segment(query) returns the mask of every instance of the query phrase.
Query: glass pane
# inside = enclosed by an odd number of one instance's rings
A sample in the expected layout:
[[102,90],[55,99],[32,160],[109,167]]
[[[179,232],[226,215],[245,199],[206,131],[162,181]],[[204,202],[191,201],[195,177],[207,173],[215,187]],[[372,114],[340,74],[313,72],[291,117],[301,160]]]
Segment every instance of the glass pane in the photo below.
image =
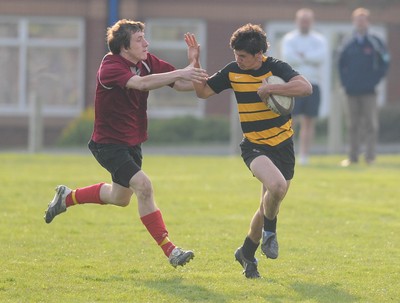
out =
[[148,106],[151,111],[151,109],[174,108],[186,108],[186,109],[190,108],[197,109],[198,104],[194,92],[178,92],[173,89],[169,87],[165,87],[155,90],[151,91],[150,93]]
[[166,61],[176,67],[177,69],[186,67],[189,63],[188,60],[186,47],[183,49],[164,49],[158,48],[152,49],[150,44],[150,52],[155,55],[159,58]]
[[63,23],[59,24],[53,23],[38,23],[37,22],[29,24],[29,38],[52,39],[77,39],[78,37],[79,29],[78,24],[74,23]]
[[[173,89],[169,87],[165,87],[150,92],[149,99],[149,109],[156,109],[172,107],[197,108],[197,104],[196,99],[194,92],[178,92]],[[156,49],[151,51],[151,53],[175,66],[177,69],[186,67],[188,65],[187,54],[186,49],[178,50],[170,50]]]
[[173,24],[156,24],[152,25],[152,29],[151,36],[152,41],[163,42],[163,41],[168,42],[183,42],[184,36],[185,33],[190,32],[196,34],[198,37],[198,26],[194,25],[188,24],[177,25],[172,23]]
[[78,81],[79,77],[78,65],[76,61],[79,56],[79,49],[71,48],[50,48],[33,47],[28,50],[28,70],[29,90],[36,89],[36,97],[41,99],[44,105],[67,107],[75,107],[78,103],[78,91],[79,85]]
[[18,85],[19,73],[18,75],[19,67],[18,61],[19,55],[19,49],[16,47],[4,47],[0,46],[0,101],[0,105],[13,105],[17,106],[18,102]]
[[0,21],[0,38],[11,38],[18,37],[18,25],[16,22],[8,21]]

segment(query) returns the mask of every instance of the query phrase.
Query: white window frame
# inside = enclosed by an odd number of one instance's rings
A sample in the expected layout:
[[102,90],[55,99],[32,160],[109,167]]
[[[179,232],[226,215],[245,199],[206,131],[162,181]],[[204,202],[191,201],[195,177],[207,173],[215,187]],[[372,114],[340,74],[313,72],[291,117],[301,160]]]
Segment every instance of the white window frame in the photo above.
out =
[[[206,24],[203,20],[195,19],[184,19],[150,18],[145,21],[146,27],[145,31],[146,37],[150,44],[149,48],[151,54],[151,49],[156,49],[158,48],[171,50],[176,49],[182,50],[187,48],[186,44],[183,36],[181,41],[158,41],[152,37],[152,29],[154,26],[173,25],[192,27],[195,25],[198,27],[196,38],[201,46],[201,62],[206,62],[206,50],[207,48],[206,43],[207,39],[206,34]],[[194,107],[182,107],[174,106],[159,108],[155,107],[151,107],[151,93],[150,91],[149,102],[150,106],[148,111],[149,117],[162,118],[171,118],[181,116],[186,116],[188,115],[198,117],[204,117],[205,113],[205,102],[199,101],[194,92],[193,93],[193,101],[187,101],[190,102],[194,102]],[[184,66],[178,66],[175,68],[183,68]],[[206,68],[206,67],[203,63],[201,67]],[[167,61],[165,58],[159,58]],[[181,92],[175,92],[178,94]]]
[[[18,116],[27,116],[30,112],[30,99],[33,93],[28,91],[28,49],[31,47],[46,47],[50,48],[55,47],[70,47],[77,48],[79,55],[76,59],[76,63],[78,67],[77,81],[78,85],[77,92],[77,103],[73,106],[64,106],[60,105],[52,106],[47,104],[43,105],[42,112],[43,116],[49,116],[72,117],[78,115],[84,107],[85,51],[85,24],[83,18],[42,17],[36,16],[32,17],[14,16],[0,16],[1,20],[5,21],[9,20],[18,24],[18,37],[14,38],[4,38],[0,37],[0,45],[5,46],[13,46],[19,48],[19,63],[18,98],[17,102],[12,105],[0,105],[0,116],[7,116],[11,115]],[[53,24],[76,23],[78,30],[77,39],[57,39],[29,38],[29,25],[36,22],[43,24]],[[42,80],[38,74],[37,82]]]

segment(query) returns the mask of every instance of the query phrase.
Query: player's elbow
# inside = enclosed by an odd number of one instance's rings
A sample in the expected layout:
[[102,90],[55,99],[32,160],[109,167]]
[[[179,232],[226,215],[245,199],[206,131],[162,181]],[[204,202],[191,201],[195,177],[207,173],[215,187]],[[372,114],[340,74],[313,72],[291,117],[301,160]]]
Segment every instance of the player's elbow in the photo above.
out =
[[310,95],[313,93],[313,88],[311,84],[312,83],[307,83],[306,87],[305,88],[305,96],[309,96]]
[[196,94],[198,98],[202,99],[206,99],[211,96],[215,94],[215,92],[205,83],[200,84],[198,83],[193,82]]
[[150,84],[145,81],[140,81],[138,84],[136,89],[142,91],[150,91],[151,89],[149,85]]
[[202,99],[206,99],[208,96],[203,92],[197,92],[196,90],[196,94],[198,98]]
[[300,96],[304,96],[303,97],[311,95],[313,92],[313,88],[310,82],[306,81],[305,81],[302,86],[301,89]]
[[196,94],[198,98],[202,99],[206,99],[212,95],[213,95],[213,93],[209,91],[208,90],[203,88],[204,89],[196,89]]

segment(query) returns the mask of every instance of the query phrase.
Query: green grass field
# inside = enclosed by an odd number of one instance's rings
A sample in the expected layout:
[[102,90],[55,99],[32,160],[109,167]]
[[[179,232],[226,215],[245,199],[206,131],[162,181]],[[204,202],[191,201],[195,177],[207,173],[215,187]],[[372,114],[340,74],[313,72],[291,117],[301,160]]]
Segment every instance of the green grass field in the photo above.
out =
[[109,176],[90,155],[35,155],[2,153],[0,157],[0,180],[2,187],[0,194],[0,302],[222,302],[330,302],[334,303],[367,302],[399,302],[400,260],[400,156],[380,156],[376,165],[370,167],[362,165],[345,169],[339,167],[340,156],[313,157],[311,166],[297,168],[291,188],[282,206],[278,222],[280,257],[276,260],[268,260],[257,251],[261,279],[247,281],[233,255],[236,248],[241,245],[247,232],[250,219],[258,205],[260,185],[251,175],[239,157],[145,156],[143,169],[152,179],[157,202],[163,213],[172,240],[180,247],[194,249],[196,256],[186,267],[174,269],[142,225],[137,213],[135,200],[126,208],[93,205],[75,206],[55,219],[50,225],[44,223],[43,214],[57,184],[65,184],[73,188],[109,180]]

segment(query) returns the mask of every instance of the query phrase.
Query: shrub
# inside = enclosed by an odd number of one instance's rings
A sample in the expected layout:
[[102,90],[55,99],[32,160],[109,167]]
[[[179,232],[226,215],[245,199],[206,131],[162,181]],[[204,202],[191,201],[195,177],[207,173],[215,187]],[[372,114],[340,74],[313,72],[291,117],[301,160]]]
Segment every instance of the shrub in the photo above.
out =
[[63,130],[61,135],[57,143],[58,146],[79,146],[86,145],[90,138],[93,130],[94,112],[94,107],[89,107],[84,111],[82,112],[80,116],[75,119]]
[[149,122],[149,144],[188,143],[217,142],[229,142],[229,119],[225,117],[197,118],[189,116],[170,119],[151,119]]
[[[191,116],[187,116],[168,119],[149,119],[149,139],[148,144],[182,144],[205,143],[227,143],[230,139],[230,133],[229,118],[221,116],[216,117],[198,118]],[[57,143],[60,146],[81,146],[86,145],[91,135],[93,127],[94,113],[93,107],[89,107],[77,118],[72,121],[63,131],[61,136]],[[400,143],[400,106],[395,106],[394,105],[381,107],[379,114],[380,127],[379,132],[379,143]],[[316,128],[316,140],[323,142],[326,140],[328,124],[328,118],[317,119]]]
[[[225,117],[196,118],[191,116],[186,116],[169,119],[149,119],[149,139],[148,144],[188,144],[208,142],[229,142],[229,119]],[[93,129],[94,111],[93,107],[89,107],[78,117],[71,122],[63,131],[60,138],[57,143],[58,146],[81,146],[86,145],[91,135]]]

